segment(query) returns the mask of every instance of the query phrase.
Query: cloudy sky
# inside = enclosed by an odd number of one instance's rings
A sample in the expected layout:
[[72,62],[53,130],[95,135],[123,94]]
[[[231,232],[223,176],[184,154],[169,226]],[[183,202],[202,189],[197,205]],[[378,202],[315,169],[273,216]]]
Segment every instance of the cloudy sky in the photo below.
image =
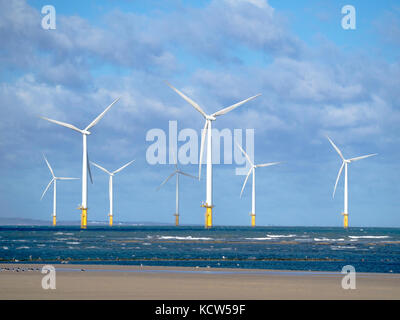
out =
[[[282,161],[281,165],[257,170],[257,224],[264,225],[342,226],[343,180],[339,182],[336,197],[332,200],[332,192],[341,161],[325,137],[329,134],[347,158],[375,152],[380,155],[349,165],[349,200],[350,226],[400,226],[400,89],[400,6],[397,0],[375,1],[353,1],[203,0],[190,1],[178,0],[99,0],[95,1],[29,0],[0,0],[0,216],[50,220],[52,211],[52,190],[40,201],[41,194],[52,177],[41,155],[46,154],[57,176],[81,176],[82,138],[77,132],[43,121],[39,116],[60,120],[84,128],[117,97],[122,98],[91,131],[88,141],[90,159],[113,171],[132,159],[136,162],[114,178],[115,221],[174,222],[175,188],[173,180],[156,192],[157,186],[173,171],[173,165],[148,164],[145,154],[152,142],[146,141],[146,136],[151,129],[161,129],[168,133],[169,121],[177,121],[178,132],[188,127],[199,133],[204,124],[202,116],[168,87],[164,81],[171,82],[211,113],[258,93],[262,96],[219,118],[212,126],[218,129],[254,129],[254,155],[256,163]],[[239,164],[214,165],[214,225],[250,225],[251,184],[247,185],[243,198],[238,197],[245,177],[234,173]],[[204,209],[199,206],[205,198],[205,166],[201,181],[181,178],[181,223],[186,224],[204,224]],[[57,186],[58,220],[80,220],[81,187],[80,181],[62,181]],[[89,220],[108,220],[108,177],[96,168],[92,168],[94,184],[89,186]],[[352,4],[356,10],[356,30],[342,29],[342,6]],[[56,9],[56,30],[42,29],[42,6],[50,4]],[[197,176],[198,165],[180,165],[184,171]]]

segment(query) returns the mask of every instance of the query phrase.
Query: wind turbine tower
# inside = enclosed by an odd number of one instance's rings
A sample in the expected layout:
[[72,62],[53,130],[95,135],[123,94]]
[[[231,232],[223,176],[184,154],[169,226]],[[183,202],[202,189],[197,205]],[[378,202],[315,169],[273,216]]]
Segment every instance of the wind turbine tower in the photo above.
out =
[[344,217],[344,228],[348,228],[349,223],[348,222],[348,214],[349,216],[348,209],[348,165],[352,162],[356,161],[373,156],[377,155],[377,153],[373,154],[370,154],[353,158],[349,159],[345,159],[342,154],[340,150],[329,137],[327,137],[329,141],[333,147],[337,152],[342,160],[342,164],[339,170],[334,189],[333,194],[333,198],[334,198],[337,185],[343,169],[343,167],[345,168],[344,195],[344,210],[342,214]]
[[135,161],[134,159],[123,166],[116,170],[112,172],[111,172],[99,165],[93,162],[91,162],[92,164],[109,175],[109,216],[109,225],[112,226],[113,224],[113,176],[117,173],[121,171]]
[[175,175],[176,175],[176,210],[174,215],[175,217],[175,225],[179,227],[179,175],[182,175],[190,177],[195,179],[199,179],[197,177],[193,176],[182,171],[178,168],[177,161],[177,160],[174,153],[175,169],[161,184],[157,189],[158,190],[171,178]]
[[53,170],[45,156],[43,154],[44,158],[44,159],[51,173],[52,177],[52,179],[47,186],[44,191],[41,197],[41,201],[51,185],[53,182],[53,218],[52,220],[53,226],[56,226],[56,184],[57,180],[79,180],[79,178],[61,177],[56,177],[54,174]]
[[250,165],[250,170],[249,170],[244,182],[241,192],[240,197],[242,196],[243,192],[250,174],[252,174],[252,210],[250,214],[251,218],[251,226],[255,228],[256,207],[256,197],[255,176],[255,169],[261,167],[266,167],[276,165],[280,163],[281,162],[276,162],[261,164],[256,165],[253,163],[248,155],[242,148],[238,143],[237,145],[241,151],[245,156]]

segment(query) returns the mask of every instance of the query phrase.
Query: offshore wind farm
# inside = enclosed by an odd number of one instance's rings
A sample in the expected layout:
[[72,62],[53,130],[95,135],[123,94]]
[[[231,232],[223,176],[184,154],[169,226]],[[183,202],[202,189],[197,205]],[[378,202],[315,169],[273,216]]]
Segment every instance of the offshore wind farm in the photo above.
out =
[[261,95],[261,93],[234,104],[228,107],[222,109],[214,113],[209,115],[205,113],[203,109],[195,102],[180,91],[167,82],[167,86],[168,85],[185,100],[190,104],[203,116],[205,120],[205,124],[201,136],[201,142],[199,158],[199,180],[201,176],[201,169],[204,147],[205,140],[207,136],[206,166],[207,170],[206,179],[206,200],[202,203],[202,207],[206,208],[205,219],[205,228],[212,228],[212,211],[214,206],[213,203],[213,194],[212,190],[213,186],[212,159],[212,121],[216,121],[217,117],[225,114],[235,109],[245,103],[252,100]]
[[[323,5],[304,1],[290,3],[271,0],[139,1],[100,1],[75,3],[55,0],[53,4],[42,5],[42,1],[18,0],[0,2],[0,37],[4,43],[0,52],[0,259],[0,299],[110,299],[340,299],[400,299],[400,217],[398,213],[400,138],[399,44],[400,14],[396,0],[379,3],[359,1],[347,6],[335,0]],[[44,290],[40,268],[57,271],[57,290]],[[357,290],[340,280],[354,273],[357,277]]]
[[91,134],[88,130],[97,124],[105,114],[119,99],[118,97],[84,129],[82,130],[71,124],[43,117],[41,118],[48,121],[73,130],[78,132],[82,134],[82,147],[83,145],[82,154],[82,200],[79,210],[81,210],[81,228],[83,229],[87,227],[87,211],[88,207],[87,203],[88,199],[87,193],[88,193],[87,179],[89,174],[91,182],[93,183],[90,167],[88,155],[87,136]]

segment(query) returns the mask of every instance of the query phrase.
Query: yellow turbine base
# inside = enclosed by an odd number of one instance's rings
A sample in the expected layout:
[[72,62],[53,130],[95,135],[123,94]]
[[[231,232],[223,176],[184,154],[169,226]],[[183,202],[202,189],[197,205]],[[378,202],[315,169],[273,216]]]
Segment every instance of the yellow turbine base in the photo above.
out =
[[212,226],[212,207],[207,207],[206,210],[206,228],[211,228]]
[[257,226],[256,225],[255,219],[256,215],[252,213],[250,214],[251,216],[251,226],[253,227]]
[[212,226],[212,208],[215,206],[210,206],[206,204],[202,204],[201,207],[205,207],[206,208],[205,221],[205,228],[211,228]]
[[53,226],[56,226],[56,216],[53,216]]
[[82,213],[81,214],[81,229],[86,229],[87,225],[87,208],[81,208]]
[[342,213],[342,215],[344,216],[343,225],[344,223],[344,228],[348,228],[348,214],[346,213]]
[[175,218],[175,225],[178,226],[179,226],[179,214],[174,214]]
[[110,227],[113,226],[113,215],[110,215],[109,213],[109,225]]

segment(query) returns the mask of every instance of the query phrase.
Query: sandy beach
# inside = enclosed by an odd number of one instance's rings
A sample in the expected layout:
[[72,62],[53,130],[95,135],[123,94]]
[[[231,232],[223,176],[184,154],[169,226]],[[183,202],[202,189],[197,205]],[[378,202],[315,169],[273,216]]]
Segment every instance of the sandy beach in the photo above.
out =
[[0,264],[0,299],[118,299],[144,299],[148,300],[161,299],[197,300],[210,299],[233,299],[256,300],[281,299],[400,299],[400,274],[357,273],[356,290],[344,290],[341,286],[343,275],[339,273],[327,272],[259,270],[165,267],[98,265],[75,265],[55,264],[56,272],[56,289],[43,289],[41,283],[44,275],[40,272],[42,265],[16,264]]

